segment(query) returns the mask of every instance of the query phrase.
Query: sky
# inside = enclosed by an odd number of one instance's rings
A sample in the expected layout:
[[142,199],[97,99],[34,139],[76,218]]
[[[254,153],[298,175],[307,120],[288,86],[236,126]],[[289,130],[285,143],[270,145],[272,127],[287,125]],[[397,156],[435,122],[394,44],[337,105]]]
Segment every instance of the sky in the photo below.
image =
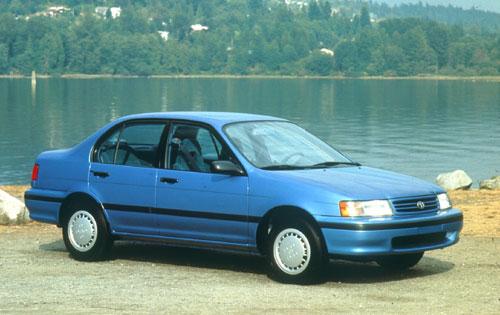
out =
[[[461,7],[465,9],[469,9],[474,6],[478,9],[500,13],[500,0],[421,0],[422,3],[427,3],[433,5],[446,5],[450,4],[454,6]],[[384,2],[390,5],[405,3],[418,3],[420,0],[373,0],[371,1],[380,3]]]

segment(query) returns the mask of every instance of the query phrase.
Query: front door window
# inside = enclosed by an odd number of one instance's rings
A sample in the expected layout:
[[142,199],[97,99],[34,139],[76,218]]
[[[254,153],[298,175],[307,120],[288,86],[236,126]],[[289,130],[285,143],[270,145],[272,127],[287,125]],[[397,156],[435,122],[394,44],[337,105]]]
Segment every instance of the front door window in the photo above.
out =
[[218,160],[225,160],[229,159],[227,152],[223,147],[220,142],[211,131],[206,128],[198,126],[185,124],[173,124],[171,135],[168,145],[167,163],[168,168],[176,170],[210,173],[211,162]]

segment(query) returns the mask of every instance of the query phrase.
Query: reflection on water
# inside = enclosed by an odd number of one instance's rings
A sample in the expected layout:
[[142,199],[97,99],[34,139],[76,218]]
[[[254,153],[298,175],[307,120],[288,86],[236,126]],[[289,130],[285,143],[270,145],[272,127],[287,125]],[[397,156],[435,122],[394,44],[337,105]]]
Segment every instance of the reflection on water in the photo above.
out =
[[366,164],[402,172],[432,181],[438,173],[459,168],[466,170],[476,181],[500,173],[500,84],[493,82],[402,80],[330,80],[300,79],[199,79],[177,78],[170,79],[38,79],[34,90],[29,79],[0,79],[0,183],[27,183],[32,164],[37,154],[46,149],[67,147],[77,143],[106,123],[125,114],[154,111],[197,110],[245,112],[274,115],[287,118],[305,127],[356,160]]

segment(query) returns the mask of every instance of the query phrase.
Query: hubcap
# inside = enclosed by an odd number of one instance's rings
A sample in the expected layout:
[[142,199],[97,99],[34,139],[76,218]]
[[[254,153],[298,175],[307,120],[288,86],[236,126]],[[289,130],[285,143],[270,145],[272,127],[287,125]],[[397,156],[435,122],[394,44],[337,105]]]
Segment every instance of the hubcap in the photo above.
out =
[[273,250],[274,259],[280,269],[284,272],[291,275],[297,275],[304,271],[307,267],[310,261],[311,254],[310,245],[308,239],[301,231],[292,228],[288,228],[279,233],[274,241]]
[[85,252],[91,249],[95,244],[97,237],[98,230],[97,229],[97,224],[93,216],[89,212],[81,210],[74,213],[71,217],[68,224],[68,235],[71,245],[77,250],[81,252]]

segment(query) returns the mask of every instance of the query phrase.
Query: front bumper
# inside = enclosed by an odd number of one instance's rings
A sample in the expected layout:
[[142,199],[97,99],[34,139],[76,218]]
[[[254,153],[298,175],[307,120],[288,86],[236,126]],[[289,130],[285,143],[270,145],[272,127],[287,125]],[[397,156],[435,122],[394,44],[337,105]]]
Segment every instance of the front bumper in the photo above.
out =
[[324,237],[329,255],[352,256],[371,256],[404,253],[413,253],[442,248],[455,244],[459,239],[459,233],[463,226],[463,215],[458,209],[451,209],[430,215],[420,216],[397,216],[385,218],[352,218],[321,216],[316,217]]

